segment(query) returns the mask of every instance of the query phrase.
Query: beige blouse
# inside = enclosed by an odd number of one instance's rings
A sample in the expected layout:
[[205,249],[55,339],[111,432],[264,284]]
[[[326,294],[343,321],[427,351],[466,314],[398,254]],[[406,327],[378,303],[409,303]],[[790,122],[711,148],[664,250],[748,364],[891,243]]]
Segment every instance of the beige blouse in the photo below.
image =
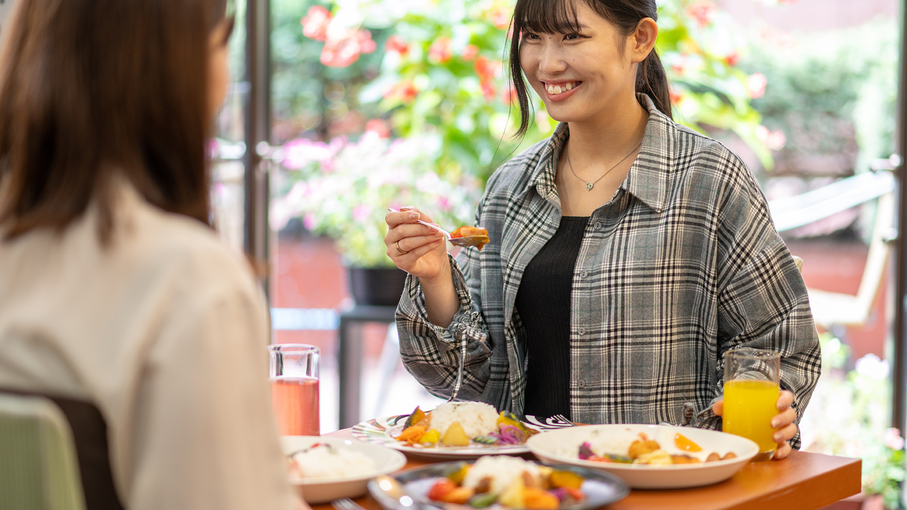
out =
[[0,244],[0,387],[30,390],[89,400],[97,405],[107,421],[113,477],[121,500],[128,509],[291,509],[297,504],[287,481],[286,468],[271,407],[267,375],[267,309],[260,290],[241,256],[224,247],[214,231],[194,220],[161,211],[144,201],[131,187],[123,186],[117,198],[113,244],[105,248],[99,242],[94,208],[60,234],[43,230]]

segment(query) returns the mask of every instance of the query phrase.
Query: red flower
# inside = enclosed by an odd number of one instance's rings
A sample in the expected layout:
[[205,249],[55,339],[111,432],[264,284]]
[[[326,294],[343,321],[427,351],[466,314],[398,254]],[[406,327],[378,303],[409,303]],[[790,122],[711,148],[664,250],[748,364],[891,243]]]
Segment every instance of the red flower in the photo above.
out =
[[386,41],[385,46],[386,51],[399,53],[401,56],[405,56],[408,52],[409,48],[407,44],[400,35],[394,34],[389,37]]
[[694,19],[701,28],[709,26],[712,22],[712,18],[717,10],[716,5],[709,1],[705,0],[698,0],[687,7],[686,12],[688,16]]
[[501,69],[502,65],[499,61],[493,61],[482,56],[478,56],[475,61],[474,66],[475,71],[481,82],[486,82],[494,79],[499,70]]
[[320,62],[329,67],[346,67],[358,60],[361,53],[373,53],[376,48],[376,44],[371,38],[371,34],[368,30],[360,29],[347,38],[338,40],[328,40],[322,50]]
[[755,99],[762,97],[765,93],[767,83],[767,79],[765,75],[761,73],[754,73],[748,77],[746,87],[750,98]]
[[451,40],[448,38],[440,38],[433,42],[429,48],[429,57],[430,59],[440,63],[444,63],[450,60],[453,54],[451,46]]
[[740,58],[739,54],[735,51],[732,52],[725,56],[723,60],[729,66],[735,66],[739,62]]
[[496,90],[493,84],[484,80],[481,84],[482,93],[488,103],[494,101],[496,94]]
[[669,91],[670,96],[670,100],[672,104],[679,105],[679,104],[683,98],[683,96],[673,88],[670,88]]
[[325,41],[327,38],[327,30],[332,17],[329,11],[325,8],[321,6],[314,6],[309,9],[307,16],[302,18],[301,23],[303,27],[303,33],[305,36],[318,41]]
[[411,80],[406,80],[396,84],[389,90],[383,94],[383,97],[389,99],[396,99],[405,102],[411,101],[413,99],[418,95],[418,91]]
[[478,47],[469,43],[464,50],[461,56],[463,60],[470,61],[474,60],[478,54]]

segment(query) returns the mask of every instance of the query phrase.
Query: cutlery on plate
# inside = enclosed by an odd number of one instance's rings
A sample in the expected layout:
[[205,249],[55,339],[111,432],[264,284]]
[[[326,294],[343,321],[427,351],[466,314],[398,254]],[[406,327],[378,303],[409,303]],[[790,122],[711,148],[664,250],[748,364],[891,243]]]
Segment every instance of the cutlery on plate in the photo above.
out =
[[337,510],[366,510],[366,509],[351,499],[347,498],[341,498],[331,502],[331,506]]
[[462,384],[467,351],[467,342],[462,338],[461,343],[459,363],[455,384],[451,395],[447,402],[451,402],[455,400]]
[[[438,225],[421,220],[416,221],[421,224],[436,230],[445,236],[447,241],[456,246],[464,247],[473,246],[477,247],[482,246],[488,242],[487,236],[472,236],[452,237],[450,233]],[[398,209],[388,208],[388,212],[400,212]]]
[[561,414],[555,414],[551,418],[556,424],[560,425],[575,426],[576,424]]

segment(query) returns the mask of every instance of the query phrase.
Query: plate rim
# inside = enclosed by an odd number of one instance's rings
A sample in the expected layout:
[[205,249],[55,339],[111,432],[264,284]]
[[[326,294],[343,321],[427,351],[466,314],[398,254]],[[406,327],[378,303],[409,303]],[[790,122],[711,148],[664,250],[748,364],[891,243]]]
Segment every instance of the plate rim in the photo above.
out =
[[[717,461],[690,464],[668,465],[629,464],[615,463],[603,463],[581,459],[570,459],[554,453],[542,451],[540,455],[555,459],[559,462],[594,469],[607,469],[643,472],[663,472],[668,473],[674,471],[692,472],[699,470],[708,470],[737,463],[744,463],[748,462],[759,453],[759,446],[753,441],[743,437],[716,430],[672,425],[650,424],[635,424],[606,424],[584,425],[579,427],[546,431],[545,434],[556,434],[563,430],[575,430],[590,427],[596,428],[634,426],[647,427],[689,430],[691,429],[705,433],[728,434],[739,440],[746,442],[756,449],[753,453],[729,459],[722,459]],[[528,438],[526,445],[534,455],[538,456],[540,449],[531,441],[541,434]]]
[[[621,489],[612,500],[605,502],[597,502],[592,506],[585,504],[578,504],[563,508],[563,510],[588,509],[596,509],[610,505],[627,497],[631,491],[630,485],[617,475],[609,472],[563,463],[553,463],[545,462],[541,460],[526,460],[536,464],[556,468],[562,468],[568,470],[580,470],[584,476],[600,477],[599,481],[606,481]],[[473,464],[477,459],[466,460],[462,459],[410,468],[388,475],[400,481],[399,477],[412,474],[421,471],[427,471],[431,469],[438,469],[442,467],[453,466],[460,463]],[[368,482],[367,487],[370,494],[382,508],[381,500],[376,493],[384,495],[384,491],[377,488],[378,481],[373,479]],[[430,508],[442,509],[441,504],[435,505],[428,503],[422,503]],[[514,508],[510,510],[524,510]]]
[[[393,459],[392,465],[393,469],[387,467],[377,468],[377,470],[367,475],[358,475],[353,477],[333,478],[324,478],[307,480],[295,474],[291,473],[289,478],[291,485],[296,485],[304,487],[309,487],[319,485],[358,482],[370,480],[378,476],[391,474],[401,470],[408,462],[406,457],[403,453],[393,450],[389,450],[373,443],[365,443],[367,448],[375,448],[390,455]],[[280,437],[301,438],[311,438],[317,441],[344,443],[348,439],[325,436],[282,436]]]

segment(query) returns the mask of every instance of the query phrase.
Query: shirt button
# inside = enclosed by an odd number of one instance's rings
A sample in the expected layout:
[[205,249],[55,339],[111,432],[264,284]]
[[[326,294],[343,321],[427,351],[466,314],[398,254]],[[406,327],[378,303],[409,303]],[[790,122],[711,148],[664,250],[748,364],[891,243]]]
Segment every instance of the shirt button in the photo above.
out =
[[580,388],[584,388],[586,383],[585,382],[584,380],[579,380],[577,383]]
[[602,230],[603,226],[601,222],[595,222],[594,227],[597,230]]
[[580,336],[585,335],[586,331],[584,328],[580,328],[578,331],[578,333]]
[[582,271],[580,275],[583,279],[587,278],[588,274],[588,272],[586,271]]

